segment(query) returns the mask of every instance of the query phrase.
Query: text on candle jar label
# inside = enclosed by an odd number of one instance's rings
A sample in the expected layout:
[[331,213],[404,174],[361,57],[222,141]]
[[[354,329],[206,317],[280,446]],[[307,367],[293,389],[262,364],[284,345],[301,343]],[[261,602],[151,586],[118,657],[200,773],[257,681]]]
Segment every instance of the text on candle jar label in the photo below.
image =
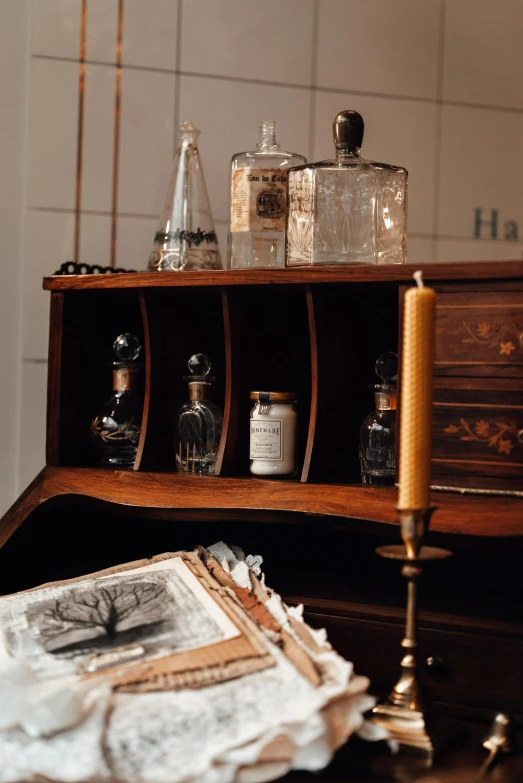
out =
[[250,460],[260,459],[277,460],[282,460],[282,421],[277,419],[257,419],[251,420],[250,435]]

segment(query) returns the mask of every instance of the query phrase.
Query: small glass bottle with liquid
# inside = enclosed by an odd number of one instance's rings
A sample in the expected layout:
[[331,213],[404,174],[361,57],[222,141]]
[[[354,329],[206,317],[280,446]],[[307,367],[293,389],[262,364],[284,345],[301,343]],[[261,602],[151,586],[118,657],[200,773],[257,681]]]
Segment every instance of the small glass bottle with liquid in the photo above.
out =
[[366,484],[379,485],[394,485],[396,473],[396,412],[398,361],[397,353],[388,352],[379,356],[376,362],[375,371],[382,383],[374,385],[375,394],[376,410],[367,416],[360,428],[360,444],[359,448],[362,482]]
[[118,468],[132,468],[136,459],[142,420],[142,403],[136,392],[136,379],[141,366],[137,361],[141,351],[141,345],[137,337],[127,332],[118,336],[113,343],[113,351],[116,361],[112,362],[113,380],[113,393],[91,421],[90,428],[91,439],[99,457],[99,462],[102,466]]
[[261,138],[255,151],[240,153],[232,157],[231,188],[231,215],[229,239],[229,267],[233,269],[246,268],[276,268],[285,266],[285,232],[287,189],[287,169],[307,163],[305,157],[295,153],[282,151],[276,141],[276,126],[274,121],[262,121],[260,126]]
[[188,385],[189,400],[179,408],[176,419],[177,434],[176,445],[176,468],[180,472],[202,475],[214,475],[218,453],[223,419],[221,410],[209,399],[210,388],[215,379],[210,375],[211,363],[206,355],[198,353],[192,356],[188,362],[190,375],[183,378]]

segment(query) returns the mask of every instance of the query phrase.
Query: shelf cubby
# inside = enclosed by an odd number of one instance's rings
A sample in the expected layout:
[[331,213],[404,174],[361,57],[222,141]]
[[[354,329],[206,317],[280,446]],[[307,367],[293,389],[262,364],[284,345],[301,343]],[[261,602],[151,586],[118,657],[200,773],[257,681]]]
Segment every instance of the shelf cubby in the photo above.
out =
[[249,475],[249,431],[250,413],[253,403],[248,396],[252,390],[277,391],[292,391],[296,393],[299,416],[299,462],[298,479],[307,480],[307,451],[310,427],[311,407],[311,345],[307,286],[232,286],[227,288],[227,295],[230,326],[230,381],[229,406],[228,427],[224,439],[224,450],[221,474],[232,476]]
[[212,364],[211,375],[217,377],[211,392],[213,401],[223,410],[225,405],[228,368],[227,355],[229,337],[224,325],[227,318],[227,299],[225,290],[219,287],[193,289],[147,289],[143,291],[145,318],[145,337],[147,354],[143,419],[141,441],[137,467],[142,470],[153,471],[175,471],[175,419],[178,409],[188,398],[187,383],[182,379],[189,374],[187,363],[192,354],[202,353],[208,356]]
[[[89,426],[93,416],[110,395],[112,386],[111,364],[114,360],[112,345],[117,335],[127,332],[135,334],[145,348],[145,359],[147,363],[147,348],[144,337],[143,318],[143,296],[140,290],[122,290],[83,291],[72,297],[63,293],[53,293],[49,353],[47,427],[47,463],[52,465],[71,466],[86,466],[98,464],[90,441]],[[144,395],[145,380],[142,373],[139,384],[138,394]]]
[[313,374],[315,405],[309,478],[312,482],[332,482],[359,483],[361,478],[358,454],[359,432],[363,420],[374,408],[374,396],[371,386],[378,382],[374,369],[376,358],[386,351],[398,352],[398,287],[385,282],[373,286],[357,283],[352,286],[313,286],[311,295],[312,323],[315,331],[314,346]]

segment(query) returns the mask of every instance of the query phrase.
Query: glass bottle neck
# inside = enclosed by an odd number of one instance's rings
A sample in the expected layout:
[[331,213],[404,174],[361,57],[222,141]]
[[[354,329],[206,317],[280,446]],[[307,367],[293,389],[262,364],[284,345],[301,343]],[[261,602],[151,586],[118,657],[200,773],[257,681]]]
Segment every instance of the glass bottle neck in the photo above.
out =
[[272,121],[262,121],[260,128],[261,139],[257,146],[257,150],[276,150],[280,148],[280,146],[276,141],[276,124]]
[[396,410],[397,404],[397,391],[386,391],[382,390],[375,392],[375,399],[376,409],[380,411],[391,410]]
[[117,392],[134,390],[136,373],[136,368],[128,367],[113,368],[113,391]]
[[210,384],[203,382],[188,382],[189,401],[204,401],[209,399],[209,394]]
[[337,163],[342,165],[356,160],[361,159],[361,147],[343,147],[336,149],[336,159]]

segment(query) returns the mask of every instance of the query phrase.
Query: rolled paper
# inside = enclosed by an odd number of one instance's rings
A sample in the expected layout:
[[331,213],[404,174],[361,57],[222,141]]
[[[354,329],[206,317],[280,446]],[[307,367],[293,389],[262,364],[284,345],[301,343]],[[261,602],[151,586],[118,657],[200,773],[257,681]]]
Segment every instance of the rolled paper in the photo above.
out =
[[413,274],[418,285],[405,292],[404,309],[401,384],[399,487],[398,509],[424,509],[430,506],[430,473],[432,446],[432,390],[435,336],[435,314],[436,294],[434,290],[423,285],[422,273],[418,271]]

